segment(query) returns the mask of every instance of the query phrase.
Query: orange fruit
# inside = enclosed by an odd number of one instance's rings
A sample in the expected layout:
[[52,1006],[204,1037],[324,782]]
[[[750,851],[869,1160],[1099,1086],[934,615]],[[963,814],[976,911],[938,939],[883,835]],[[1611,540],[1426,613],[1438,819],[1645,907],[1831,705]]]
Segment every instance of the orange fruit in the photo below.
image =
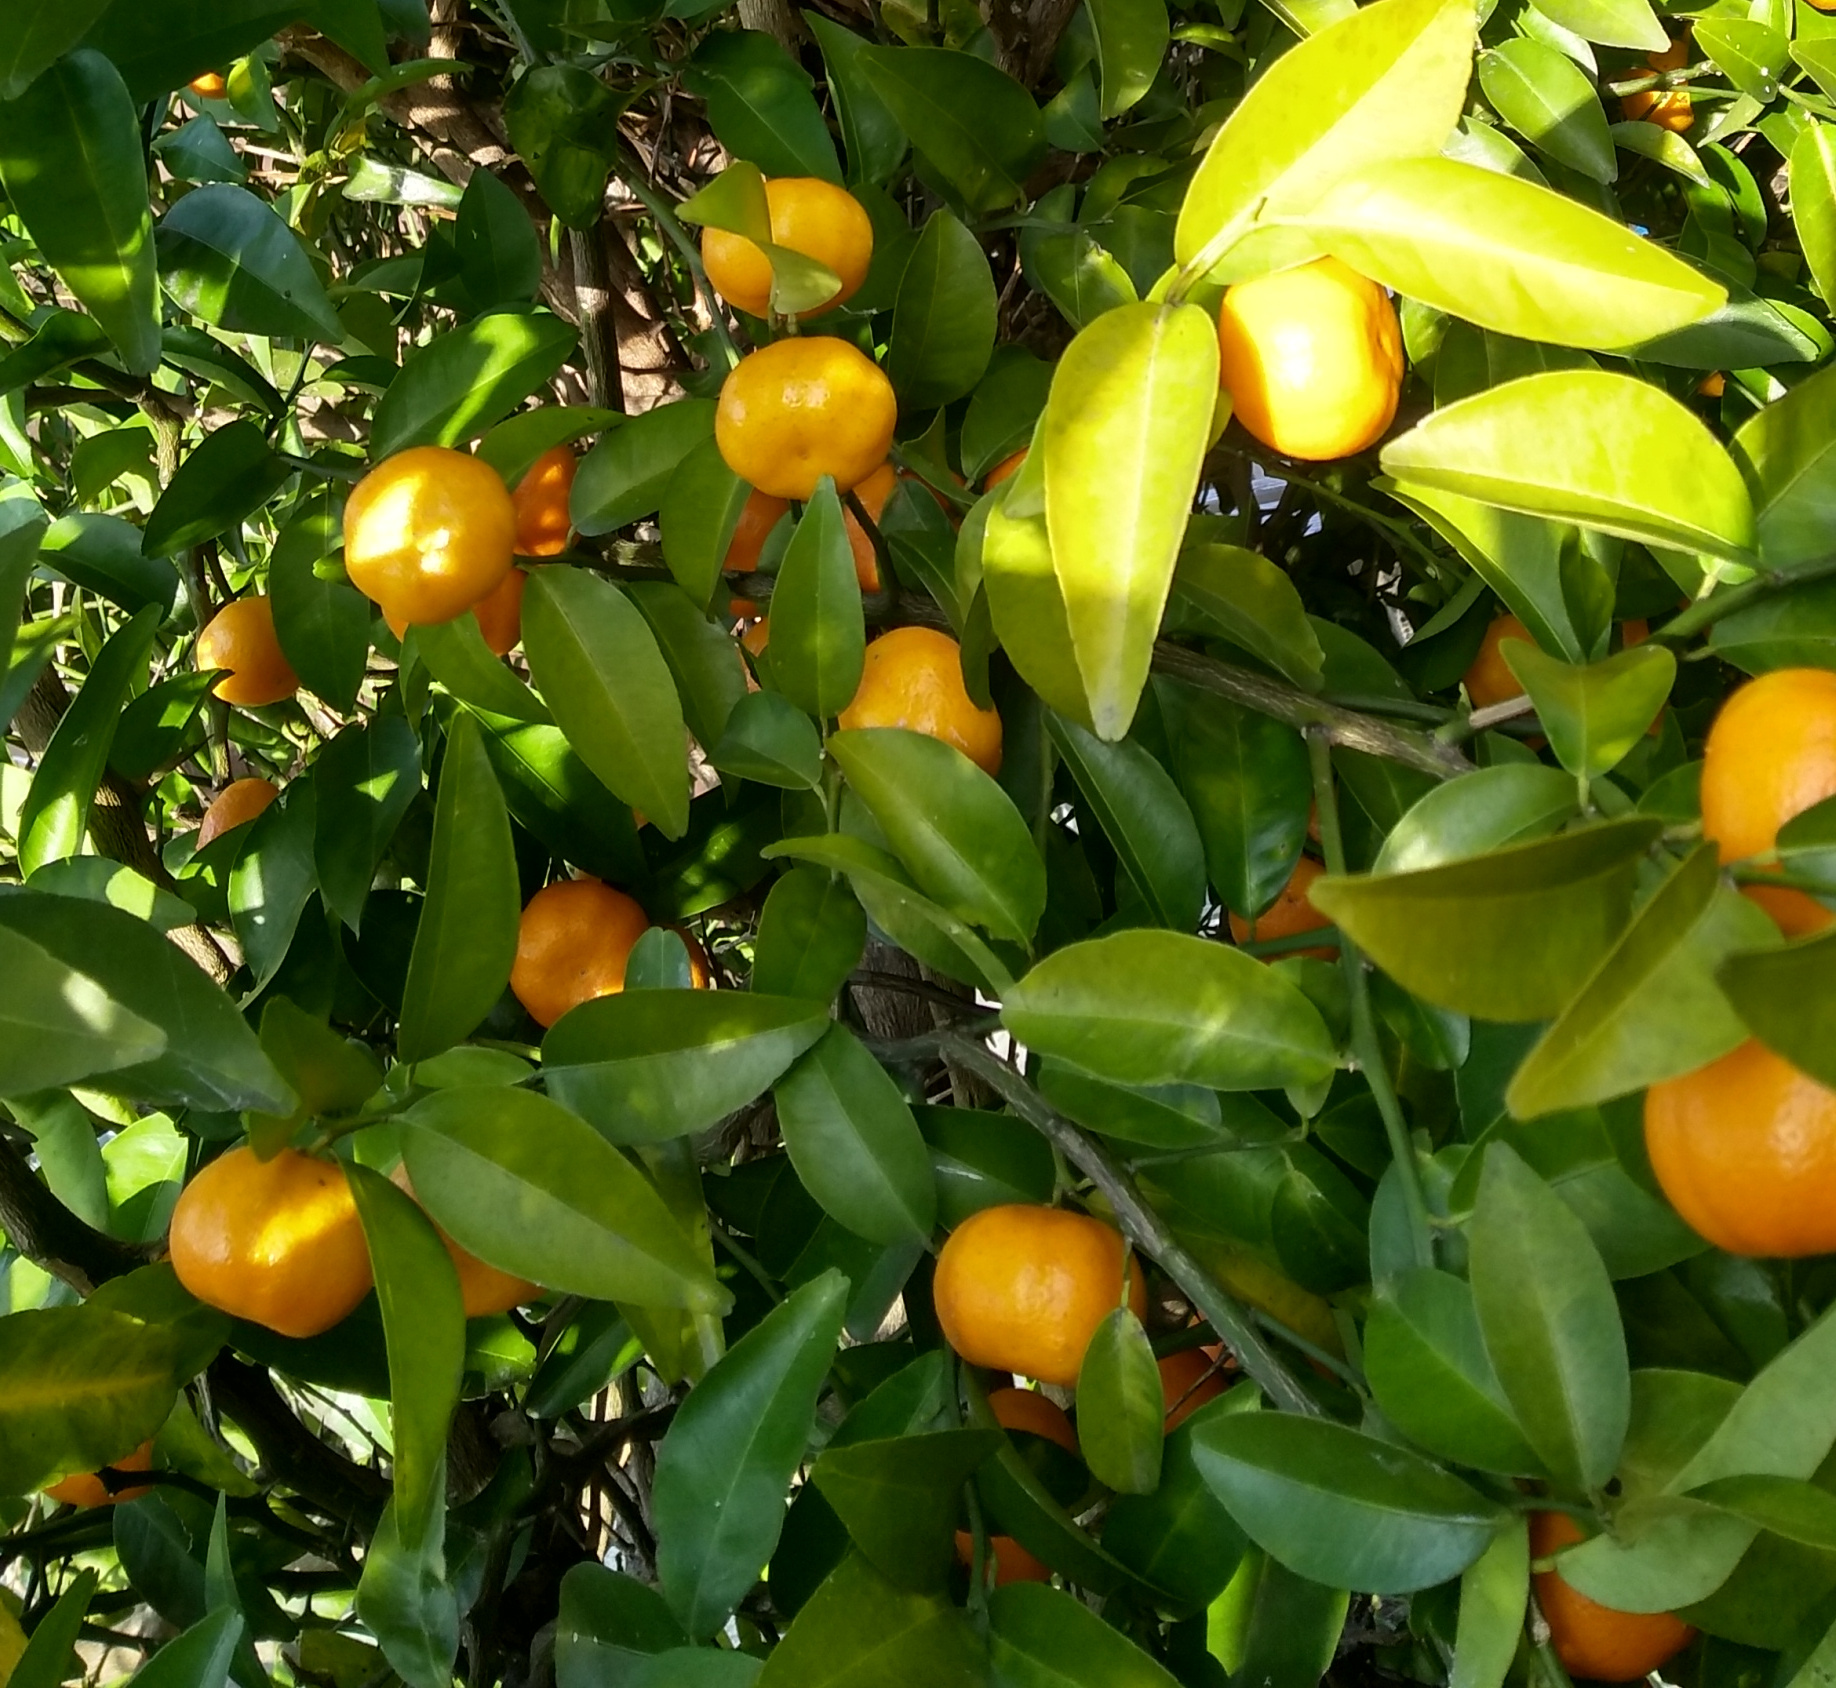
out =
[[295,694],[300,680],[281,649],[275,629],[272,602],[266,595],[254,594],[230,601],[214,616],[197,638],[193,662],[199,670],[222,669],[229,671],[212,687],[215,696],[235,706],[259,706],[277,703]]
[[[1325,871],[1321,864],[1306,856],[1301,856],[1288,882],[1271,906],[1253,920],[1246,920],[1234,912],[1228,914],[1229,927],[1235,943],[1267,942],[1330,926],[1332,922],[1311,904],[1308,893],[1310,887]],[[1328,960],[1336,959],[1337,951],[1330,947],[1293,952]]]
[[[796,313],[802,321],[839,306],[856,293],[868,274],[873,250],[873,227],[865,210],[847,190],[816,177],[787,177],[765,183],[772,243],[817,260],[840,278],[841,290],[824,304]],[[752,316],[765,317],[770,309],[772,273],[768,256],[755,242],[743,236],[710,227],[703,230],[701,250],[709,281],[720,298]]]
[[1836,673],[1820,669],[1779,669],[1741,685],[1724,703],[1713,723],[1706,742],[1701,791],[1703,834],[1717,843],[1723,863],[1773,853],[1779,829],[1797,814],[1836,794]]
[[988,471],[984,479],[984,491],[989,490],[1018,472],[1028,455],[1029,448],[1024,447],[1002,460]]
[[[1693,1640],[1697,1632],[1670,1613],[1634,1614],[1603,1606],[1573,1588],[1554,1569],[1535,1573],[1535,1590],[1560,1661],[1573,1677],[1604,1682],[1635,1682],[1658,1668]],[[1541,1560],[1586,1537],[1576,1521],[1563,1513],[1537,1512],[1529,1522],[1532,1558]]]
[[235,1147],[202,1169],[183,1190],[173,1212],[169,1241],[171,1262],[182,1284],[200,1301],[293,1338],[311,1337],[335,1326],[356,1307],[372,1286],[371,1262],[344,1169],[337,1163],[285,1149],[264,1163],[246,1146]]
[[[933,1292],[939,1323],[952,1348],[967,1362],[1072,1388],[1091,1336],[1106,1314],[1122,1303],[1127,1249],[1120,1232],[1096,1219],[1066,1210],[1023,1204],[988,1207],[970,1216],[949,1235],[936,1264]],[[1140,1316],[1146,1309],[1145,1285],[1138,1265],[1127,1271],[1128,1302]]]
[[[489,1265],[459,1245],[436,1224],[435,1228],[452,1260],[458,1277],[465,1318],[470,1319],[507,1312],[540,1296],[542,1291],[540,1286]],[[399,1163],[391,1176],[392,1181],[412,1199],[417,1199],[405,1163]]]
[[817,335],[783,340],[747,355],[725,378],[717,405],[716,440],[723,459],[734,473],[768,496],[807,501],[825,473],[843,493],[868,478],[887,459],[898,411],[890,382],[874,361],[846,341]]
[[1509,667],[1499,649],[1500,642],[1508,638],[1534,643],[1525,625],[1515,615],[1505,614],[1494,619],[1487,627],[1479,651],[1463,678],[1472,708],[1476,711],[1524,696],[1524,688]]
[[1700,397],[1719,398],[1724,395],[1726,387],[1726,376],[1724,372],[1714,371],[1704,376],[1696,388],[1696,392]]
[[568,503],[577,468],[577,458],[571,447],[562,444],[543,453],[519,481],[511,496],[516,516],[515,553],[526,557],[547,557],[564,552],[572,529]]
[[574,1007],[596,997],[622,992],[629,953],[650,924],[638,902],[593,877],[556,881],[536,894],[523,911],[510,983],[513,993],[538,1023],[548,1028]]
[[1753,1039],[1691,1073],[1650,1086],[1644,1102],[1644,1133],[1652,1167],[1671,1205],[1700,1235],[1731,1254],[1762,1257],[1796,1257],[1836,1251],[1836,1094]]
[[513,566],[496,587],[472,609],[487,647],[495,656],[506,656],[521,638],[521,607],[529,576],[522,570]]
[[[45,1487],[42,1492],[52,1499],[77,1508],[92,1508],[132,1501],[152,1492],[152,1485],[139,1485],[111,1492],[97,1474],[80,1472]],[[111,1470],[122,1472],[148,1471],[151,1467],[152,1446],[150,1441],[112,1463]]]
[[[1623,96],[1621,102],[1623,116],[1628,120],[1645,120],[1676,133],[1683,133],[1693,126],[1693,111],[1690,95],[1686,87],[1646,89]],[[1652,55],[1646,65],[1633,68],[1633,76],[1647,71],[1662,72],[1682,69],[1688,62],[1690,42],[1686,32],[1662,52]]]
[[[864,592],[877,592],[881,586],[877,555],[871,536],[844,503],[844,522],[858,583]],[[887,461],[853,489],[870,520],[878,526],[887,501],[897,485],[899,478],[891,463]]]
[[227,80],[221,73],[214,71],[206,71],[191,80],[188,86],[191,92],[203,99],[220,99],[227,93]]
[[756,657],[763,654],[769,642],[769,616],[760,616],[746,627],[740,635],[740,642],[746,650]]
[[1405,366],[1397,310],[1383,288],[1336,259],[1328,257],[1229,287],[1220,306],[1220,375],[1238,420],[1257,440],[1293,458],[1335,460],[1364,450],[1379,440],[1394,418]]
[[485,599],[509,572],[516,549],[519,514],[497,470],[465,452],[425,445],[398,452],[369,472],[351,492],[344,514],[345,563],[352,583],[381,608],[393,627],[449,621]]
[[839,717],[842,728],[901,727],[948,742],[992,776],[1001,766],[1001,722],[997,711],[978,708],[968,695],[961,673],[960,648],[954,638],[933,629],[909,626],[887,632],[867,646],[862,676],[856,694]]
[[1836,912],[1815,897],[1795,888],[1776,885],[1750,884],[1742,888],[1742,894],[1765,911],[1788,939],[1808,936],[1825,929],[1836,921]]
[[743,507],[723,563],[723,570],[730,572],[755,572],[766,540],[790,507],[789,500],[769,496],[754,489]]
[[1223,1394],[1227,1386],[1225,1376],[1203,1349],[1187,1349],[1165,1356],[1158,1361],[1166,1409],[1164,1429],[1169,1434],[1203,1405]]
[[279,788],[266,778],[250,777],[232,782],[224,788],[206,810],[199,828],[195,848],[201,850],[224,833],[254,820],[279,797]]
[[[1052,1574],[1049,1568],[1011,1537],[991,1536],[986,1539],[986,1552],[994,1560],[994,1584],[999,1587],[1015,1582],[1049,1582]],[[973,1537],[970,1532],[958,1530],[955,1536],[956,1553],[960,1563],[967,1567],[973,1567]]]
[[1040,1392],[1014,1387],[990,1389],[986,1400],[997,1421],[1003,1428],[1032,1434],[1053,1442],[1074,1455],[1080,1454],[1075,1430],[1063,1409]]

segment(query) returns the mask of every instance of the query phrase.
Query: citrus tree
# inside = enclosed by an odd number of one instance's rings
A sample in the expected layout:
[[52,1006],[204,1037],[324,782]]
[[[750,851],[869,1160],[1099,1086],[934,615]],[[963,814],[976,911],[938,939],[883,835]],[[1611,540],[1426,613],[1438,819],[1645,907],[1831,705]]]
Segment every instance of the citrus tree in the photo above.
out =
[[1836,27],[1808,0],[1252,0],[812,0],[31,0],[0,16],[0,1460],[0,1682],[563,1688],[1309,1688],[1324,1675],[1476,1688],[1670,1675],[1703,1688],[1814,1688],[1836,1657],[1836,802]]

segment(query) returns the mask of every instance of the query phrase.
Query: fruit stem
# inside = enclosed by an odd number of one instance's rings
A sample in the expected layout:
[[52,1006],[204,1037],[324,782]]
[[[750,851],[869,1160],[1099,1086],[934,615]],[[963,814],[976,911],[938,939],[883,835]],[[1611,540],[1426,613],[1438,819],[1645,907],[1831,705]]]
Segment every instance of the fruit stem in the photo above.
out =
[[[1420,1179],[1415,1150],[1378,1039],[1362,954],[1350,935],[1340,929],[1340,956],[1350,1001],[1352,1054],[1365,1076],[1381,1114],[1402,1190],[1417,1265],[1434,1266],[1433,1228]],[[1309,730],[1307,737],[1321,841],[1329,872],[1342,876],[1347,869],[1330,754],[1331,746],[1323,734]]]

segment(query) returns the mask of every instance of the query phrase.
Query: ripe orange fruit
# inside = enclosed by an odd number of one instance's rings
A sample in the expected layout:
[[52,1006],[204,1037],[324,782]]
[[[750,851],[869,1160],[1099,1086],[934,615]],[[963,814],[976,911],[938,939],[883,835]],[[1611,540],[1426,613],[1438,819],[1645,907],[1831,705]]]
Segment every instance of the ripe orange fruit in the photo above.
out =
[[[1330,926],[1332,922],[1311,904],[1308,893],[1310,887],[1325,871],[1321,864],[1306,856],[1301,856],[1288,882],[1271,906],[1253,920],[1246,920],[1234,912],[1228,914],[1229,927],[1235,943],[1267,942]],[[1337,950],[1322,947],[1295,952],[1330,961],[1336,958]]]
[[[1604,1682],[1633,1682],[1646,1676],[1688,1645],[1697,1632],[1670,1613],[1638,1614],[1623,1612],[1600,1604],[1577,1591],[1552,1569],[1535,1574],[1535,1591],[1561,1662],[1573,1677]],[[1541,1559],[1585,1538],[1585,1531],[1565,1513],[1537,1512],[1530,1521],[1532,1559]]]
[[468,453],[426,445],[398,452],[369,472],[351,492],[344,514],[345,563],[352,583],[381,608],[392,626],[441,623],[452,619],[482,601],[504,580],[516,551],[518,515],[510,494],[495,468]]
[[[468,1319],[504,1313],[542,1295],[540,1286],[489,1265],[459,1245],[436,1222],[435,1227],[453,1262],[461,1290],[464,1315]],[[392,1181],[412,1199],[417,1199],[405,1164],[400,1163],[391,1175]]]
[[487,648],[496,656],[506,656],[521,638],[521,608],[529,576],[520,568],[512,567],[496,587],[472,608]]
[[1479,650],[1463,679],[1473,710],[1481,709],[1524,696],[1524,689],[1505,661],[1499,649],[1501,641],[1508,638],[1534,643],[1524,624],[1515,615],[1505,614],[1496,618],[1488,625]]
[[515,542],[516,554],[529,557],[556,556],[565,550],[571,530],[569,499],[577,468],[577,457],[570,446],[559,445],[542,454],[519,481],[511,496],[517,519]]
[[[1074,1387],[1086,1347],[1099,1322],[1122,1301],[1127,1247],[1120,1233],[1096,1219],[1070,1211],[1023,1203],[981,1209],[952,1231],[939,1256],[934,1277],[934,1302],[943,1333],[955,1351],[971,1364],[1008,1371],[1066,1387]],[[1128,1304],[1140,1315],[1146,1311],[1145,1285],[1138,1265],[1127,1271]]]
[[1654,1172],[1671,1205],[1701,1235],[1729,1253],[1762,1257],[1795,1257],[1836,1251],[1836,1094],[1753,1039],[1696,1071],[1649,1087],[1644,1104],[1645,1139]]
[[1187,1349],[1165,1356],[1158,1361],[1166,1409],[1164,1431],[1169,1434],[1202,1406],[1224,1393],[1227,1383],[1224,1374],[1203,1349]]
[[761,616],[751,622],[740,634],[740,642],[746,650],[756,657],[763,654],[769,642],[769,616]]
[[978,708],[968,695],[961,673],[960,646],[949,636],[933,629],[911,626],[892,630],[867,645],[862,676],[856,694],[839,717],[842,728],[901,727],[948,742],[992,776],[1001,766],[1001,722],[997,711]]
[[593,877],[553,882],[535,895],[523,911],[510,983],[513,993],[540,1025],[551,1026],[570,1010],[589,999],[622,991],[629,953],[650,924],[638,902]]
[[1707,737],[1701,788],[1703,835],[1717,843],[1723,863],[1773,853],[1780,827],[1797,814],[1836,794],[1836,673],[1820,669],[1780,669],[1763,675],[1739,687],[1722,706]]
[[[877,555],[871,537],[849,508],[844,504],[844,521],[858,582],[864,592],[878,592],[881,584]],[[853,489],[871,521],[878,526],[887,501],[898,484],[898,476],[891,463],[887,461]]]
[[[1713,371],[1703,377],[1696,389],[1697,395],[1712,398],[1719,398],[1724,395],[1726,387],[1726,372]],[[1836,5],[1836,0],[1831,1]]]
[[371,1260],[345,1173],[341,1165],[285,1149],[264,1163],[246,1146],[237,1146],[203,1168],[183,1190],[174,1209],[170,1231],[170,1259],[180,1281],[200,1301],[293,1338],[314,1336],[336,1325],[356,1307],[372,1286]]
[[891,384],[877,364],[849,343],[826,335],[782,340],[747,355],[728,375],[719,394],[715,435],[722,458],[735,474],[769,496],[807,501],[823,474],[831,475],[843,493],[866,479],[887,459],[898,412]]
[[254,594],[228,602],[199,634],[194,651],[194,664],[199,670],[222,669],[229,671],[212,687],[214,695],[236,706],[261,706],[280,702],[296,693],[300,681],[281,649],[276,632],[271,601],[266,595]]
[[188,83],[189,90],[202,99],[221,99],[227,91],[227,80],[220,72],[206,70]]
[[1379,440],[1394,418],[1405,366],[1397,310],[1384,290],[1337,259],[1328,257],[1228,288],[1220,308],[1221,381],[1243,426],[1259,441],[1291,457],[1314,460],[1338,459],[1364,450]]
[[[43,1491],[49,1498],[74,1507],[86,1509],[132,1501],[152,1492],[152,1485],[139,1485],[110,1492],[99,1476],[92,1473],[78,1473],[45,1487]],[[149,1441],[113,1463],[111,1469],[120,1472],[148,1471],[151,1467],[153,1445]]]
[[[1655,88],[1624,95],[1621,101],[1623,116],[1628,120],[1645,120],[1676,133],[1683,133],[1693,126],[1693,112],[1690,94],[1685,87]],[[1634,76],[1646,71],[1659,72],[1681,70],[1688,62],[1690,43],[1686,32],[1662,52],[1653,55],[1646,65],[1633,69]]]
[[199,828],[195,848],[201,850],[224,833],[254,820],[279,797],[279,788],[266,778],[250,777],[232,782],[224,788],[206,810]]
[[730,572],[755,572],[766,540],[790,507],[789,500],[769,496],[754,489],[743,507],[723,563],[723,570]]
[[1004,1428],[1029,1433],[1053,1442],[1072,1454],[1081,1457],[1075,1431],[1063,1409],[1040,1392],[1013,1387],[990,1389],[987,1402],[997,1421]]
[[[772,179],[765,184],[772,243],[813,258],[838,276],[841,291],[822,305],[797,313],[801,321],[841,305],[857,291],[867,277],[873,250],[873,227],[865,210],[847,190],[819,178],[791,177]],[[746,237],[710,227],[703,230],[701,250],[709,281],[719,296],[740,310],[761,318],[769,313],[772,275],[766,252]]]
[[998,463],[988,471],[984,479],[984,490],[990,490],[1017,472],[1025,461],[1030,448],[1023,447]]
[[1836,921],[1836,912],[1812,895],[1792,887],[1772,885],[1750,884],[1741,888],[1743,895],[1765,911],[1788,939],[1808,936],[1823,930]]
[[[1002,1587],[1014,1582],[1049,1582],[1052,1574],[1049,1568],[1011,1537],[991,1536],[986,1539],[986,1553],[993,1560],[995,1587]],[[955,1536],[956,1553],[960,1563],[967,1567],[973,1567],[973,1537],[970,1532],[958,1530]]]

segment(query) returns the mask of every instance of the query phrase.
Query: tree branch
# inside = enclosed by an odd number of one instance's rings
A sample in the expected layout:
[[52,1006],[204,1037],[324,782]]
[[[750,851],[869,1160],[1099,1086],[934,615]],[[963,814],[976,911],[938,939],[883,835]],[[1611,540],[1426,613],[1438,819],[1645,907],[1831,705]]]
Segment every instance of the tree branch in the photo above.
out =
[[148,1264],[155,1257],[152,1250],[127,1245],[94,1229],[69,1210],[35,1174],[15,1144],[0,1135],[0,1228],[12,1248],[86,1297],[102,1282]]

